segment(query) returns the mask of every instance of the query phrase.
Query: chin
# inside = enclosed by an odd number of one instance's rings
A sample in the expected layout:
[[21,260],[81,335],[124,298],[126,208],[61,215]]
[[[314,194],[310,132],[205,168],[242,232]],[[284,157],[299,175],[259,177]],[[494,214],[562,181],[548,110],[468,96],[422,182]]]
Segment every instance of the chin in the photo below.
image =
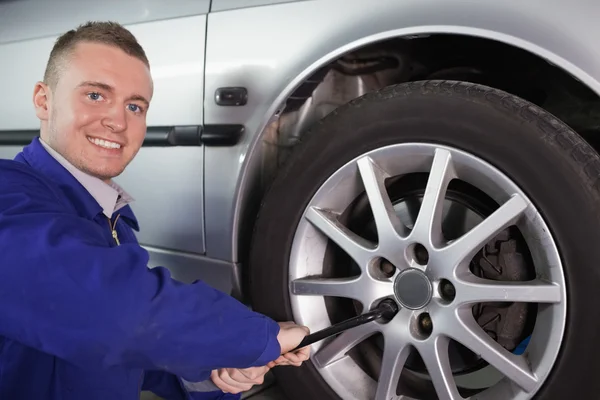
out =
[[123,168],[102,168],[100,169],[96,168],[94,169],[90,169],[87,171],[89,174],[94,176],[104,181],[109,180],[118,176],[123,172]]

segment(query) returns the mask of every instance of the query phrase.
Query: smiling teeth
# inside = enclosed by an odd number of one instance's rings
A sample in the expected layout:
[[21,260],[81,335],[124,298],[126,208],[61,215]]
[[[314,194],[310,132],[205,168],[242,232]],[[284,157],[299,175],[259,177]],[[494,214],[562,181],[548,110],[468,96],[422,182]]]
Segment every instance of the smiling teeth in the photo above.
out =
[[90,138],[88,136],[88,140],[94,144],[95,144],[101,147],[109,149],[118,149],[122,146],[120,144],[103,140],[102,139]]

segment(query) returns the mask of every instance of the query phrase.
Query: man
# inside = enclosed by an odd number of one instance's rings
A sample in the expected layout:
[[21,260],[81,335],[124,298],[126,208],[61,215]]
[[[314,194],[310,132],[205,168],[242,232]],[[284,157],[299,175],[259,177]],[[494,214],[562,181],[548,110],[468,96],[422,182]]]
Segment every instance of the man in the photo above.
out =
[[59,37],[51,53],[43,81],[35,85],[33,100],[41,134],[12,160],[0,160],[0,399],[92,399],[138,400],[140,390],[150,390],[167,399],[230,399],[260,382],[268,369],[278,365],[299,365],[308,358],[308,348],[291,353],[309,330],[292,323],[277,323],[200,282],[188,285],[174,281],[164,267],[147,268],[148,253],[137,243],[132,229],[140,229],[129,205],[131,197],[111,179],[121,174],[142,146],[146,130],[146,117],[154,89],[146,54],[131,33],[116,23],[88,23]]

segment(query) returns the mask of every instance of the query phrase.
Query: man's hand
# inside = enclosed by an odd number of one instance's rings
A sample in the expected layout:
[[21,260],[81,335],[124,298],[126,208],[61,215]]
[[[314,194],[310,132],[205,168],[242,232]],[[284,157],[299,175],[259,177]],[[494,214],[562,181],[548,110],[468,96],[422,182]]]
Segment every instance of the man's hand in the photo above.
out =
[[304,347],[293,352],[291,352],[311,331],[305,326],[298,325],[292,322],[279,322],[280,327],[280,331],[277,337],[281,348],[282,355],[275,360],[266,365],[270,368],[275,366],[288,365],[292,365],[298,367],[305,361],[309,360],[310,354],[310,347]]
[[308,328],[291,322],[279,322],[280,327],[280,331],[277,337],[281,349],[282,355],[265,366],[259,367],[252,367],[244,369],[230,368],[222,368],[217,370],[213,370],[211,374],[211,379],[216,386],[221,390],[226,393],[238,394],[249,390],[255,385],[259,385],[263,383],[265,374],[274,366],[288,365],[299,366],[305,361],[309,359],[310,353],[310,347],[305,347],[291,352],[310,332]]
[[261,367],[252,367],[244,369],[230,368],[222,368],[217,370],[213,370],[211,374],[211,379],[216,386],[225,393],[238,394],[250,390],[255,385],[259,385],[263,383],[265,374],[271,369],[267,366],[263,366]]

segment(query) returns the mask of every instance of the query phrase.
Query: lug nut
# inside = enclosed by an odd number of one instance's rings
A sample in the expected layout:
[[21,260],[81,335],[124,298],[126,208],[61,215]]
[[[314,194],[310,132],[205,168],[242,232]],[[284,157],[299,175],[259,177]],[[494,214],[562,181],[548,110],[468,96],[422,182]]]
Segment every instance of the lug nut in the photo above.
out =
[[433,324],[430,315],[427,313],[423,313],[419,315],[418,320],[419,328],[422,334],[426,336],[430,335],[433,329]]
[[395,266],[387,260],[383,259],[380,263],[379,266],[380,270],[385,277],[389,278],[393,276],[396,270]]
[[418,243],[414,245],[414,258],[417,263],[421,265],[427,265],[429,260],[429,257],[427,249],[421,244]]
[[440,286],[439,288],[440,294],[444,300],[451,302],[453,301],[456,295],[455,287],[454,287],[452,283],[447,280],[443,280],[440,282]]

